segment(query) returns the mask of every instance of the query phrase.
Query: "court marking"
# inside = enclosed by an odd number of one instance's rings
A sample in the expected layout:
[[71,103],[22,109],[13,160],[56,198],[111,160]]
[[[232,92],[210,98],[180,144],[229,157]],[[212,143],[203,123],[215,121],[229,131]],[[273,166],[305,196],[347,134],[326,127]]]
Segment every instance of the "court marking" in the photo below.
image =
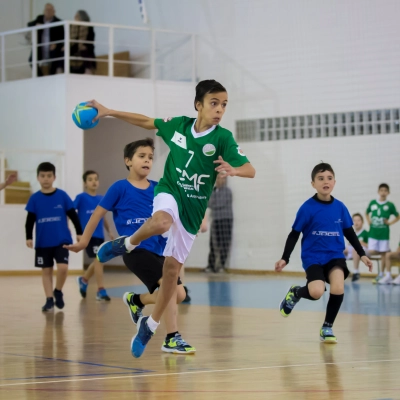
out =
[[310,367],[316,367],[332,365],[344,365],[372,363],[399,362],[400,359],[395,359],[391,360],[370,360],[350,361],[334,363],[301,364],[281,365],[258,367],[254,367],[230,369],[218,370],[195,371],[191,371],[171,373],[152,374],[144,375],[143,374],[131,376],[121,376],[85,379],[57,380],[53,381],[31,382],[26,382],[7,384],[0,384],[0,389],[6,387],[28,385],[34,385],[56,383],[79,382],[103,380],[130,379],[149,377],[154,377],[177,376],[210,373],[220,373],[235,372],[250,371],[285,368]]
[[130,372],[126,371],[128,372],[119,372],[99,373],[78,374],[73,375],[69,375],[49,376],[39,376],[33,377],[13,378],[1,378],[0,381],[12,381],[23,380],[40,379],[61,378],[83,377],[86,376],[97,376],[118,375],[123,375],[132,374],[135,372]]
[[125,367],[119,366],[115,366],[103,364],[71,360],[54,358],[48,357],[28,355],[11,353],[4,352],[0,352],[0,354],[20,357],[40,359],[51,361],[65,362],[85,365],[101,367],[110,368],[120,369],[132,371],[136,371],[138,373],[149,373],[154,372],[156,371]]

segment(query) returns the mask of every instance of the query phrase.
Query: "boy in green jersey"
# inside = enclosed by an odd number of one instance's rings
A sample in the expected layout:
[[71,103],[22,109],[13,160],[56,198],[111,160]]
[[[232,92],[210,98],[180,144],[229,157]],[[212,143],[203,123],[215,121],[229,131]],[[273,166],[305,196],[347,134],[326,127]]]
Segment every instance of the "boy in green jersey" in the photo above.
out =
[[[400,216],[396,209],[395,205],[387,200],[387,196],[391,193],[387,183],[380,184],[378,189],[379,199],[371,201],[366,211],[366,215],[370,228],[368,242],[368,249],[370,254],[380,254],[381,258],[382,272],[375,278],[375,283],[384,284],[389,284],[393,282],[390,274],[390,265],[387,266],[387,270],[385,274],[386,264],[386,253],[390,251],[389,243],[390,235],[389,226],[400,220]],[[395,219],[389,222],[391,215],[395,216]]]
[[152,216],[130,237],[121,237],[111,242],[106,242],[99,248],[97,256],[101,262],[105,262],[117,256],[131,251],[143,241],[152,236],[164,234],[169,231],[168,239],[164,254],[163,280],[152,315],[148,317],[142,317],[137,324],[137,334],[132,338],[131,351],[135,357],[140,357],[159,324],[160,319],[168,303],[172,300],[180,270],[190,251],[204,216],[218,173],[228,176],[235,176],[253,178],[256,172],[247,158],[235,141],[231,132],[223,128],[219,124],[225,112],[228,100],[226,89],[219,83],[214,80],[205,80],[197,84],[194,105],[198,114],[197,118],[181,117],[162,119],[154,119],[143,115],[110,110],[93,100],[86,104],[99,110],[96,119],[107,116],[111,116],[148,130],[158,129],[157,135],[161,137],[170,149],[165,165],[164,174],[156,188]]

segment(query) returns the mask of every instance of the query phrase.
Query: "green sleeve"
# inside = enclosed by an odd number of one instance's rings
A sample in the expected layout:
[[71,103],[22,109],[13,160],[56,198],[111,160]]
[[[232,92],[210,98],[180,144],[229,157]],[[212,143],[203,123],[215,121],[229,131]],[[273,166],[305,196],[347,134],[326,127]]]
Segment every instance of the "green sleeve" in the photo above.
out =
[[179,126],[182,121],[183,117],[176,117],[172,118],[160,119],[155,119],[154,122],[155,125],[158,130],[157,135],[161,137],[165,142],[169,142],[171,140]]
[[233,137],[230,131],[224,144],[222,158],[223,156],[224,161],[228,162],[233,168],[239,167],[245,164],[250,162],[249,161]]
[[394,204],[392,202],[391,204],[392,208],[391,209],[391,214],[395,216],[396,217],[398,217],[399,214]]
[[362,240],[366,243],[368,243],[369,233],[369,232],[365,230],[363,233],[362,237],[364,238]]

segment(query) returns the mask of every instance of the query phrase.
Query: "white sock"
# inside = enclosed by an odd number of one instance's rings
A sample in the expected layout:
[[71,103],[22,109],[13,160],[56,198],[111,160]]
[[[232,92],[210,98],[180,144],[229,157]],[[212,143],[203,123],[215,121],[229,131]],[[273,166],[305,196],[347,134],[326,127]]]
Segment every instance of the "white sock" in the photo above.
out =
[[126,248],[129,252],[135,249],[139,244],[138,245],[134,245],[130,243],[130,237],[127,237],[124,242]]
[[391,273],[387,271],[385,274],[387,277],[391,277]]
[[358,268],[357,271],[355,268],[353,273],[356,274],[360,273],[359,272]]
[[147,324],[150,329],[153,333],[155,332],[160,323],[153,320],[152,316],[149,316],[148,321],[147,319]]

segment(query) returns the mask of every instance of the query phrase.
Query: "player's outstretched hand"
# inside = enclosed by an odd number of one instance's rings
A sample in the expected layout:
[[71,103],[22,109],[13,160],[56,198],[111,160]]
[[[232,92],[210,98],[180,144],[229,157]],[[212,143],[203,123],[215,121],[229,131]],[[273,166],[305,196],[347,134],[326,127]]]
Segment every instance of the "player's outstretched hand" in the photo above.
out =
[[217,172],[227,176],[236,176],[237,173],[235,168],[234,168],[227,162],[223,160],[222,156],[220,156],[217,158],[219,159],[214,161],[215,164],[219,164],[219,166],[214,170],[217,171]]
[[94,119],[93,121],[95,121],[103,117],[105,117],[109,115],[110,111],[109,109],[99,103],[95,100],[91,100],[87,102],[86,105],[94,108],[98,110],[98,114],[97,115]]
[[275,265],[275,271],[277,272],[281,272],[283,269],[287,264],[285,260],[281,259],[282,260],[277,261]]
[[15,182],[17,179],[17,175],[15,174],[10,174],[7,178],[5,182],[6,184],[6,186],[8,186]]
[[88,244],[89,243],[86,243],[81,240],[77,243],[75,243],[71,245],[64,245],[63,248],[65,248],[76,253],[77,253],[86,248]]
[[367,266],[370,272],[372,272],[373,267],[373,263],[372,262],[367,256],[363,256],[362,258],[361,256],[361,261]]
[[33,247],[33,240],[27,240],[26,243],[27,247],[32,249]]

